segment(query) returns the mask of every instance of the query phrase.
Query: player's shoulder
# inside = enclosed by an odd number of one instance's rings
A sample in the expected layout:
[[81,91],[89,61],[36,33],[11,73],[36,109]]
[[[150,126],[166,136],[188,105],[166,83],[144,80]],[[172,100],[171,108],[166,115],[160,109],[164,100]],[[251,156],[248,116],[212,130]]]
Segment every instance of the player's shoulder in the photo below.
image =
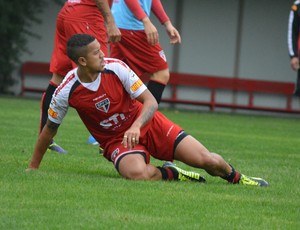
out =
[[114,58],[105,58],[104,60],[106,67],[106,69],[122,68],[130,69],[126,63],[125,63],[121,60]]
[[59,96],[63,96],[63,97],[68,95],[74,84],[77,80],[75,72],[75,69],[74,71],[72,70],[66,75],[62,82],[57,88],[55,91],[54,96],[61,95]]

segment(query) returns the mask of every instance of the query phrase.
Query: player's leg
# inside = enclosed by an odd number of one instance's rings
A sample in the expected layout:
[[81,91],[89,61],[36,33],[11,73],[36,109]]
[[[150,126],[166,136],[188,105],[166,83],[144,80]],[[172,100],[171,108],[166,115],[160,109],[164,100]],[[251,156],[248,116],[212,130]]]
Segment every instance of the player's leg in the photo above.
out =
[[177,145],[173,159],[181,161],[189,165],[194,167],[201,168],[207,171],[210,175],[215,176],[225,177],[227,175],[232,171],[231,166],[227,163],[225,161],[220,155],[209,152],[202,144],[191,136],[188,135]]
[[208,173],[213,176],[218,176],[226,180],[231,183],[237,183],[249,185],[264,186],[268,186],[268,183],[264,180],[260,178],[255,178],[246,176],[242,174],[237,171],[223,159],[223,157],[218,154],[210,152],[204,147],[201,143],[191,136],[187,136],[181,140],[178,144],[175,150],[174,159],[181,161],[191,166],[204,169]]
[[[173,167],[158,167],[148,163],[146,163],[145,158],[143,152],[132,152],[134,153],[125,154],[120,158],[116,160],[115,166],[117,170],[121,176],[127,179],[134,180],[163,180],[168,181],[197,180],[193,178],[188,178],[186,177],[182,178],[182,173],[177,169]],[[204,178],[201,177],[200,182],[205,182]],[[198,174],[193,172],[187,172],[189,173]]]
[[171,168],[157,167],[151,164],[150,163],[150,155],[148,151],[145,146],[139,144],[135,146],[134,150],[129,150],[123,146],[121,142],[122,138],[116,139],[113,143],[109,143],[107,147],[104,152],[104,157],[109,160],[113,161],[115,167],[121,176],[127,179],[136,180],[169,180],[167,181],[175,180],[179,180],[179,175],[176,169]]
[[127,154],[119,160],[117,168],[121,176],[127,179],[136,180],[160,180],[162,179],[162,175],[159,169],[156,167],[150,164],[146,164],[145,159],[142,154],[136,153],[132,153],[134,154]]
[[294,96],[300,97],[300,68],[297,72],[297,77],[295,87]]
[[170,77],[169,69],[164,69],[151,74],[150,79],[148,83],[147,87],[152,94],[154,96],[158,103],[160,103],[161,99],[164,89],[168,82]]
[[[162,48],[159,43],[155,45],[148,47],[146,57],[150,56],[149,64],[150,62],[152,66],[147,66],[145,67],[148,73],[150,73],[150,79],[147,86],[149,90],[153,95],[159,104],[161,100],[162,95],[164,91],[164,89],[167,84],[169,80],[170,76],[167,59]],[[155,65],[154,65],[151,63],[155,63]],[[148,55],[151,54],[151,56]]]
[[148,43],[146,34],[142,31],[136,31],[134,32],[120,29],[122,36],[121,42],[111,44],[110,54],[112,58],[117,58],[123,61],[140,77],[145,74],[149,74],[150,78],[147,87],[159,104],[165,87],[169,80],[170,74],[169,72],[167,60],[163,50],[159,44],[151,45]]

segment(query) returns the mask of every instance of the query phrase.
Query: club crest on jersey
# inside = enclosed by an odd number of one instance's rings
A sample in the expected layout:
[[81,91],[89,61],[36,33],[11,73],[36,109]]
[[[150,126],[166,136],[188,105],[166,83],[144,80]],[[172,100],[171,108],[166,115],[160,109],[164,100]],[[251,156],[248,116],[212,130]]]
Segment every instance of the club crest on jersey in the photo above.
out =
[[166,58],[165,54],[163,50],[162,49],[159,53],[160,57],[166,62],[167,61]]
[[107,113],[109,109],[110,105],[110,102],[108,98],[105,98],[105,99],[101,101],[96,103],[95,106],[97,109],[103,112]]

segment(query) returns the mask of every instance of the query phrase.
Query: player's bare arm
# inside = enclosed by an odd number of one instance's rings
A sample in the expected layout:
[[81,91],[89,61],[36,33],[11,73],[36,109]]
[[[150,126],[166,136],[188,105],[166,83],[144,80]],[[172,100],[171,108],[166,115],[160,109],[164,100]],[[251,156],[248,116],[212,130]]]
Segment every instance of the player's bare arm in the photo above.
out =
[[181,37],[179,33],[176,28],[172,25],[171,21],[166,21],[164,24],[165,27],[168,35],[170,39],[170,44],[174,44],[179,43],[180,45],[181,41]]
[[144,30],[147,37],[147,40],[150,45],[153,45],[159,42],[159,36],[158,32],[156,28],[153,24],[148,17],[146,17],[142,19],[142,21],[144,25]]
[[145,90],[140,96],[136,98],[139,101],[143,104],[143,108],[139,116],[138,117],[132,125],[124,134],[123,141],[124,147],[128,147],[130,149],[134,148],[135,145],[139,143],[140,132],[140,128],[144,126],[153,116],[158,107],[158,105],[155,99],[149,90]]
[[107,30],[108,37],[108,41],[111,42],[119,42],[121,39],[121,34],[115,23],[114,19],[112,14],[107,0],[95,0],[96,4],[99,9],[101,13],[104,18]]
[[[158,105],[154,97],[148,89],[147,88],[139,97],[135,98],[144,105],[144,106],[139,117],[140,119],[141,117],[140,123],[141,123],[140,127],[143,127],[153,116],[158,107]],[[137,118],[136,123],[138,120]],[[136,122],[132,123],[135,124],[135,123]]]
[[42,161],[44,154],[45,154],[50,142],[57,132],[57,130],[59,126],[60,125],[53,122],[51,122],[48,118],[47,122],[39,136],[35,146],[34,152],[28,168],[27,170],[31,170],[38,169],[41,161]]

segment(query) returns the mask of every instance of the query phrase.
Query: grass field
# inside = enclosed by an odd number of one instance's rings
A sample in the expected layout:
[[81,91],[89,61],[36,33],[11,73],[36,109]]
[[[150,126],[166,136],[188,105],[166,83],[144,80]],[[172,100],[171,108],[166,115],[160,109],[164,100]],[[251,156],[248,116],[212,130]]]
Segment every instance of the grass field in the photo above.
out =
[[[0,123],[0,229],[113,229],[265,229],[300,229],[300,119],[265,116],[233,115],[229,114],[165,110],[161,111],[174,121],[184,127],[186,131],[198,139],[210,150],[219,153],[236,168],[247,175],[263,177],[271,184],[268,188],[249,187],[229,184],[218,178],[208,176],[203,170],[197,170],[207,178],[207,184],[167,182],[131,181],[120,178],[112,165],[99,154],[97,148],[87,145],[88,133],[73,109],[69,110],[55,140],[70,152],[66,155],[56,154],[51,152],[46,154],[39,171],[25,173],[38,134],[39,112],[39,101],[24,99],[0,97]],[[179,166],[185,169],[191,168],[176,161]],[[152,163],[159,165],[164,163],[153,159]]]

